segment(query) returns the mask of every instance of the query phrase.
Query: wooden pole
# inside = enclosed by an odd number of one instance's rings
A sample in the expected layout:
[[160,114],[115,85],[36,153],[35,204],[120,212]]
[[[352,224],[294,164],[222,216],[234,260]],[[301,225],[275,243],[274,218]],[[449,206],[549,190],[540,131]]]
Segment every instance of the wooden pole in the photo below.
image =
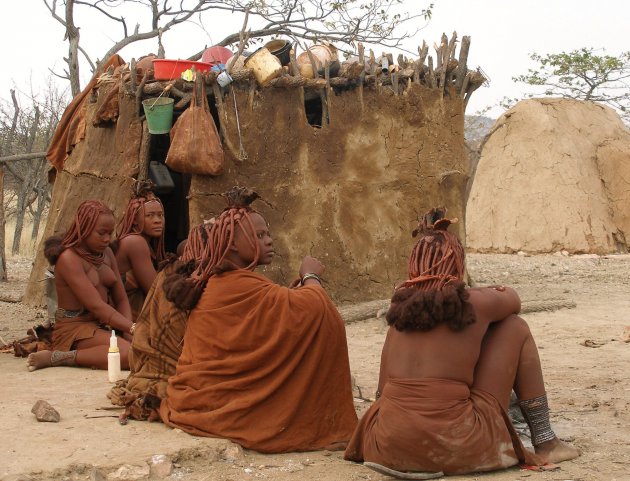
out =
[[5,245],[5,224],[4,201],[4,165],[0,163],[0,282],[8,282],[6,266]]
[[39,158],[46,157],[46,151],[42,152],[38,152],[21,154],[17,154],[8,156],[0,157],[0,164],[17,161],[34,159]]
[[149,160],[150,149],[151,135],[148,131],[148,125],[145,118],[145,120],[142,120],[142,134],[138,162],[138,167],[137,180],[143,181],[148,179],[148,171],[150,159]]
[[325,125],[330,123],[329,107],[328,102],[330,87],[330,62],[327,60],[324,69],[324,74],[326,82],[326,88],[320,91],[320,97],[322,104],[322,127]]
[[358,97],[361,108],[362,115],[364,111],[363,92],[364,85],[365,79],[365,62],[364,47],[362,43],[358,43],[359,62],[362,68],[359,78]]
[[306,51],[312,67],[313,73],[313,77],[314,79],[318,79],[320,78],[314,56],[309,48],[307,48]]
[[300,75],[299,70],[297,63],[295,49],[295,43],[294,45],[290,50],[290,63],[292,74],[295,78],[296,77]]
[[465,80],[467,76],[467,60],[469,52],[470,44],[470,36],[464,36],[461,43],[460,50],[458,65],[456,75],[456,81],[455,86],[457,93],[462,97],[465,93],[465,89],[462,88],[464,84]]

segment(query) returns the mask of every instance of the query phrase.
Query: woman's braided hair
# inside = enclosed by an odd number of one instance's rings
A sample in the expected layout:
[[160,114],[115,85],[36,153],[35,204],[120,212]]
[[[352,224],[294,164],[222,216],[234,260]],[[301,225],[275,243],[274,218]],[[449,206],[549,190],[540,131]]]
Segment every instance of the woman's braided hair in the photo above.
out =
[[[144,227],[144,205],[150,202],[158,202],[163,209],[161,201],[152,191],[153,184],[149,181],[136,181],[133,195],[128,204],[123,217],[120,222],[117,231],[117,239],[111,246],[116,253],[121,240],[130,235],[141,235]],[[158,239],[153,238],[149,240],[149,245],[151,252],[151,256],[156,266],[166,259],[166,254],[164,244],[164,230]]]
[[101,202],[96,200],[88,200],[81,203],[78,208],[72,223],[66,232],[61,236],[52,236],[46,239],[44,243],[44,254],[51,265],[55,265],[64,249],[71,248],[80,256],[87,261],[95,265],[101,265],[104,260],[104,253],[95,253],[85,250],[82,246],[82,242],[92,233],[101,214],[108,214],[113,216],[113,212],[108,206]]
[[[250,207],[251,203],[259,197],[257,193],[245,187],[235,187],[223,195],[228,205],[221,214],[212,221],[207,228],[205,246],[197,260],[192,271],[188,272],[184,270],[169,276],[165,279],[164,288],[167,299],[182,309],[187,310],[193,309],[197,303],[209,278],[220,273],[238,268],[225,258],[233,244],[236,228],[241,229],[245,238],[255,251],[254,259],[245,269],[252,270],[258,265],[260,253],[255,230],[251,216],[257,212]],[[191,248],[204,242],[201,238],[189,238],[181,260],[195,257],[189,253],[189,243]]]
[[408,263],[408,280],[397,286],[387,317],[388,323],[400,331],[409,330],[429,331],[439,323],[446,323],[451,330],[459,331],[475,321],[473,308],[468,301],[468,295],[463,281],[464,273],[464,249],[458,238],[446,229],[458,219],[446,219],[446,208],[434,208],[425,214],[419,221],[418,227],[412,232],[413,237],[420,236],[412,251]]

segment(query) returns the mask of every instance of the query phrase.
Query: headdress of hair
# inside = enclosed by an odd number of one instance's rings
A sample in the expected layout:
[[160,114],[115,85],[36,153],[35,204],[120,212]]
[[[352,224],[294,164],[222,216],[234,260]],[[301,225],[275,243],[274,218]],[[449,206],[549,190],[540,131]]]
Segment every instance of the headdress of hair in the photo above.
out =
[[[172,282],[172,288],[168,288],[165,281],[165,291],[168,299],[184,310],[190,310],[196,305],[209,278],[220,273],[239,268],[226,258],[233,243],[236,229],[241,229],[246,240],[255,252],[254,259],[245,269],[252,270],[258,265],[260,254],[256,234],[251,215],[256,212],[251,207],[251,203],[260,197],[257,193],[245,187],[234,187],[223,195],[227,202],[227,206],[222,213],[206,226],[208,239],[200,259],[194,271],[180,283]],[[188,254],[186,248],[182,257]]]
[[458,238],[447,230],[450,225],[455,223],[459,220],[445,218],[447,209],[442,207],[432,209],[419,219],[418,226],[412,232],[413,237],[420,235],[420,238],[414,247],[408,262],[408,280],[398,287],[406,287],[415,286],[423,290],[440,289],[454,281],[462,281],[464,273],[464,250]]
[[54,236],[47,239],[44,245],[44,254],[52,265],[55,265],[60,254],[67,248],[71,248],[80,256],[87,261],[95,265],[101,265],[104,260],[104,253],[94,253],[87,250],[82,246],[83,241],[92,233],[101,214],[109,214],[113,216],[113,212],[108,206],[101,202],[96,200],[88,200],[81,203],[78,208],[72,223],[66,232],[63,236]]
[[408,264],[408,280],[398,286],[393,296],[386,318],[388,323],[400,331],[428,331],[440,323],[445,323],[452,331],[460,331],[475,321],[474,309],[468,301],[469,295],[463,282],[464,268],[464,250],[458,238],[446,229],[458,219],[446,219],[446,208],[433,208],[422,217],[411,235],[420,237],[413,249]]
[[[150,202],[158,202],[163,209],[161,201],[152,191],[153,183],[149,181],[135,181],[133,188],[133,195],[128,204],[124,215],[118,226],[117,237],[117,243],[121,240],[130,235],[142,235],[144,217],[144,205]],[[164,230],[158,239],[150,239],[149,244],[151,251],[151,255],[156,265],[160,264],[166,257],[164,242]],[[138,213],[142,213],[140,217],[142,224],[137,223]]]

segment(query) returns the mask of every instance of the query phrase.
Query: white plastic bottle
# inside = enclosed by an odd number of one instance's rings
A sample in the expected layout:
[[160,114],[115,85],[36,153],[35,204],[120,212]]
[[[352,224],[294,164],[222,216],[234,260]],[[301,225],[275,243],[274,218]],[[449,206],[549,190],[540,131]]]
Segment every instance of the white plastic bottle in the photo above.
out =
[[110,339],[110,344],[108,354],[108,377],[110,383],[114,383],[122,378],[121,369],[120,354],[119,349],[117,344],[117,340],[114,329],[112,332]]

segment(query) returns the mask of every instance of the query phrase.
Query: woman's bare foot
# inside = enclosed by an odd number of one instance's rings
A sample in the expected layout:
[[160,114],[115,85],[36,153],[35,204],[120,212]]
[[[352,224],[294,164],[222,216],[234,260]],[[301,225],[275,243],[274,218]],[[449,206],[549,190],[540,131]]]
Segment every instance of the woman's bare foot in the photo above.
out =
[[48,350],[44,350],[29,354],[27,358],[27,366],[28,370],[32,372],[32,371],[52,366],[51,359],[53,351]]
[[28,355],[27,362],[27,367],[29,371],[32,371],[48,367],[65,366],[76,366],[76,350],[70,351],[58,351],[42,350]]
[[557,437],[549,441],[540,444],[534,447],[536,454],[541,456],[549,463],[557,463],[573,459],[581,455],[581,451],[578,449],[560,440]]

